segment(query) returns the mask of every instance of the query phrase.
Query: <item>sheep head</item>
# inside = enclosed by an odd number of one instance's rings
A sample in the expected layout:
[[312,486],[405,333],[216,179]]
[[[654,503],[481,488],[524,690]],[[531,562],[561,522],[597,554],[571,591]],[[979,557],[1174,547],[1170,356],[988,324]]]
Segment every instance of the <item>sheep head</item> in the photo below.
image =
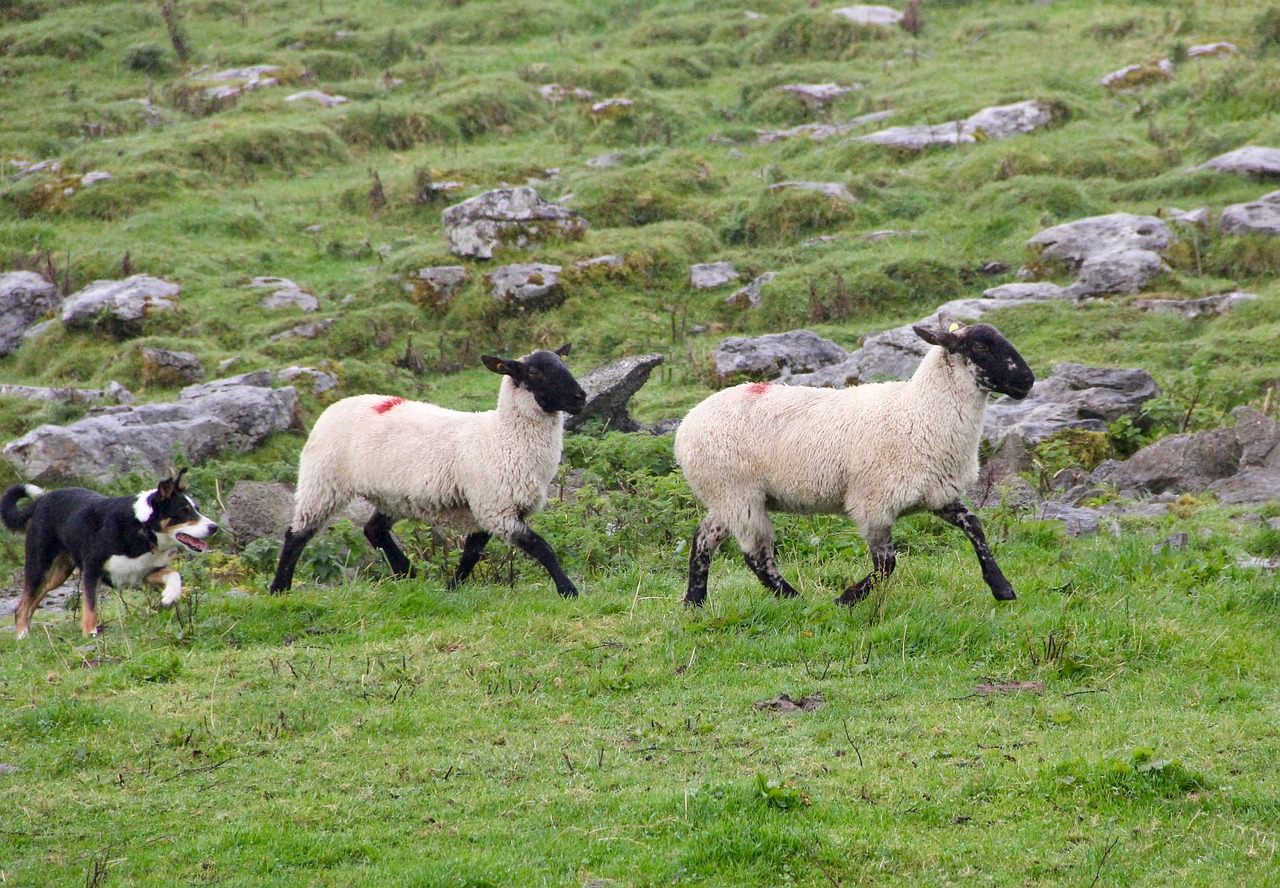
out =
[[1035,380],[1033,372],[1013,345],[994,327],[987,323],[951,329],[933,328],[917,325],[913,327],[914,332],[924,340],[966,360],[973,367],[977,384],[985,390],[1008,395],[1016,400],[1024,399],[1030,392]]
[[536,351],[520,359],[511,360],[485,355],[481,359],[485,367],[495,373],[510,376],[518,388],[524,388],[533,395],[539,407],[547,413],[563,411],[572,415],[579,413],[586,404],[586,394],[562,359],[570,353],[570,343],[553,352],[542,350]]

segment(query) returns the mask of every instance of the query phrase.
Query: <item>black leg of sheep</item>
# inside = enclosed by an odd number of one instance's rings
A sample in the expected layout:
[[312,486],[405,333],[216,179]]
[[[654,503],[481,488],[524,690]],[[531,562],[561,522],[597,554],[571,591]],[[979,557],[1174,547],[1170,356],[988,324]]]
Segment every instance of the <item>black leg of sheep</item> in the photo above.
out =
[[868,533],[865,538],[871,552],[873,567],[872,571],[865,577],[849,587],[835,600],[837,604],[845,606],[854,606],[867,596],[876,583],[888,578],[894,572],[896,565],[896,555],[890,529],[886,528],[882,532]]
[[773,591],[777,597],[784,598],[796,597],[799,593],[781,575],[776,566],[772,548],[767,548],[756,552],[745,552],[744,557],[747,565],[765,587]]
[[315,529],[295,531],[291,528],[286,530],[278,562],[277,570],[268,591],[274,594],[289,590],[292,584],[295,569],[298,561],[306,545],[315,533]]
[[1016,599],[1016,595],[1010,583],[1005,577],[994,559],[987,542],[979,519],[960,502],[956,500],[936,512],[942,519],[963,530],[970,540],[977,555],[985,581],[990,588],[995,599],[1003,601]]
[[377,510],[363,528],[363,533],[369,543],[383,552],[393,573],[399,576],[413,576],[414,572],[410,562],[401,549],[391,531],[395,519]]
[[480,559],[487,544],[491,538],[491,534],[479,530],[467,536],[457,569],[454,576],[449,582],[447,588],[451,591],[467,579]]
[[558,593],[563,597],[575,597],[579,594],[576,587],[563,571],[553,550],[546,540],[526,525],[510,538],[510,542],[535,559],[545,568],[555,583]]

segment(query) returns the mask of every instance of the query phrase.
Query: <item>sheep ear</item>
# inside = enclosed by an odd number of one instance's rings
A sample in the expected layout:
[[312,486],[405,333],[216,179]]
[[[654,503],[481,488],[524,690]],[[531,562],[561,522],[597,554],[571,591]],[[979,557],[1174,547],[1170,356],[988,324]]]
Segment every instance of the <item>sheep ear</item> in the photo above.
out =
[[565,343],[560,349],[556,349],[554,353],[562,357],[562,358],[567,357],[570,353],[571,343]]
[[940,328],[933,329],[920,325],[914,325],[912,329],[923,340],[933,345],[941,346],[949,351],[953,351],[958,346],[960,338],[957,334]]
[[520,365],[519,361],[511,361],[492,356],[484,355],[481,359],[485,367],[494,373],[516,377],[520,375]]

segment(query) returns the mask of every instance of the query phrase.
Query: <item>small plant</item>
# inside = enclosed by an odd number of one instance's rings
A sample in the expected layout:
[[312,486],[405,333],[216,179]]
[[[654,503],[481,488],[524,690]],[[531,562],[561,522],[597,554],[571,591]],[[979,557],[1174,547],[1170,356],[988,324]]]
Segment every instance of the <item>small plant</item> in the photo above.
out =
[[162,48],[154,44],[135,44],[127,49],[124,58],[124,63],[129,69],[155,76],[161,76],[168,72],[169,64]]
[[811,802],[809,795],[801,790],[792,783],[780,777],[770,778],[763,774],[757,774],[755,780],[756,791],[755,797],[769,807],[782,811],[790,811],[809,806]]

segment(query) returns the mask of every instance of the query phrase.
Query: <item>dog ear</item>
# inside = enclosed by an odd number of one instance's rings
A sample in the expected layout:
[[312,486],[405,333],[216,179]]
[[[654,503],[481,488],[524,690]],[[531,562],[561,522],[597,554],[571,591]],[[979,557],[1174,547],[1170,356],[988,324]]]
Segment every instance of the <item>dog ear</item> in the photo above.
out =
[[174,479],[175,489],[180,491],[184,488],[183,481],[184,476],[188,470],[189,467],[184,466],[182,469],[180,469]]

